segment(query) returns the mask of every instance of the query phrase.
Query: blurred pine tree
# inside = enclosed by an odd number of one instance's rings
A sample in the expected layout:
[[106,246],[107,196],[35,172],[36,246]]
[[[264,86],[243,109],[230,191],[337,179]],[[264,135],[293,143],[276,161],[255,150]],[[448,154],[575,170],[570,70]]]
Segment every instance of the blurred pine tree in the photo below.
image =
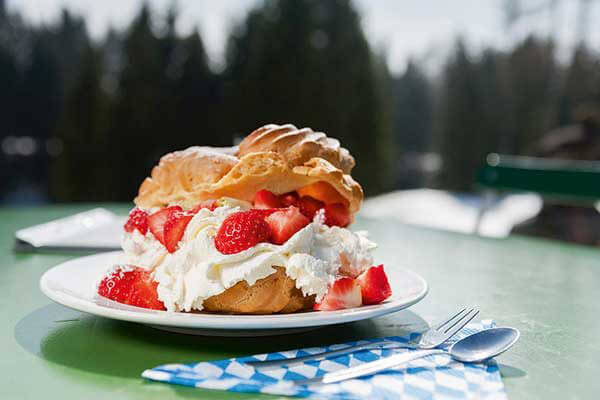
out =
[[128,200],[134,197],[140,184],[163,154],[193,145],[232,145],[231,136],[219,134],[216,127],[218,101],[217,96],[218,83],[208,67],[208,62],[201,39],[197,32],[185,39],[178,38],[175,31],[177,13],[172,8],[167,17],[165,31],[162,36],[155,34],[150,10],[145,5],[131,25],[123,43],[121,68],[118,75],[119,80],[112,115],[109,146],[111,150],[107,156],[112,159],[113,170],[120,171],[111,178],[116,190],[113,200]]
[[394,100],[394,148],[402,151],[402,161],[399,165],[395,165],[395,184],[401,187],[418,187],[424,183],[424,173],[420,162],[424,153],[431,150],[434,106],[434,93],[429,81],[422,71],[418,64],[411,60],[402,75],[394,81],[394,89],[392,93]]
[[405,151],[420,152],[427,151],[430,146],[432,125],[433,109],[433,95],[431,86],[427,78],[421,70],[418,64],[411,60],[408,63],[406,69],[402,75],[396,80],[395,85],[396,104],[395,123],[399,130],[395,134],[396,140],[401,149]]
[[231,118],[231,113],[222,113],[221,81],[219,76],[214,74],[209,68],[208,59],[200,34],[196,31],[180,43],[181,61],[177,82],[175,90],[177,99],[177,124],[182,130],[181,142],[178,147],[183,148],[194,145],[229,146],[233,144],[232,133],[224,128],[227,120]]
[[20,81],[20,76],[16,61],[10,52],[0,46],[0,119],[3,123],[2,129],[0,129],[0,138],[15,134],[17,129],[17,123],[16,119],[17,109],[15,101],[18,93]]
[[[515,139],[517,134],[514,128],[514,116],[512,116],[510,82],[508,74],[507,59],[506,55],[496,50],[488,49],[483,52],[478,64],[478,81],[481,86],[482,96],[482,135],[486,137],[484,152],[516,153]],[[479,159],[480,164],[485,160]]]
[[300,0],[296,1],[271,1],[250,12],[243,24],[238,27],[230,40],[227,52],[226,93],[228,100],[226,108],[236,116],[222,122],[231,125],[231,130],[241,137],[263,124],[291,122],[299,126],[309,126],[339,139],[355,156],[357,165],[353,173],[370,195],[389,188],[390,157],[380,149],[389,149],[390,122],[384,109],[386,105],[380,86],[386,80],[378,78],[375,60],[362,31],[358,15],[349,2],[341,0],[329,1]]
[[170,141],[177,136],[176,128],[168,125],[167,121],[171,121],[173,106],[165,88],[169,88],[165,74],[165,67],[171,59],[164,59],[165,51],[163,45],[152,29],[152,21],[149,8],[145,5],[131,24],[124,40],[122,58],[122,65],[112,116],[109,143],[110,152],[106,154],[115,173],[110,177],[111,184],[115,189],[116,199],[125,200],[133,198],[139,185],[148,174],[152,167],[169,146]]
[[486,136],[482,119],[484,94],[478,78],[478,65],[471,57],[462,41],[457,41],[455,53],[444,69],[442,96],[440,107],[440,129],[437,144],[442,157],[443,165],[439,178],[440,186],[455,190],[465,190],[469,188],[474,178],[475,171],[484,158],[486,151],[484,141]]
[[73,16],[68,10],[63,9],[58,25],[51,30],[51,34],[47,36],[49,40],[48,44],[52,52],[56,56],[61,82],[61,96],[63,99],[66,94],[73,86],[80,72],[84,55],[88,50],[90,40],[88,36],[85,22],[82,17]]
[[553,43],[530,37],[514,48],[509,56],[507,65],[509,77],[510,103],[512,107],[512,115],[514,123],[515,154],[527,154],[543,134],[556,125],[557,118],[556,113],[560,88],[560,83]]
[[600,112],[600,106],[597,104],[600,99],[600,60],[584,45],[580,45],[574,52],[569,66],[566,72],[558,112],[560,125],[566,125],[574,120],[576,110],[581,107],[594,107]]
[[93,201],[112,198],[111,179],[115,172],[111,170],[108,145],[108,113],[109,99],[102,86],[102,67],[103,63],[101,53],[89,43],[84,52],[79,70],[71,89],[66,96],[65,111],[62,115],[56,130],[57,145],[62,150],[60,156],[54,159],[51,165],[51,196],[55,201]]

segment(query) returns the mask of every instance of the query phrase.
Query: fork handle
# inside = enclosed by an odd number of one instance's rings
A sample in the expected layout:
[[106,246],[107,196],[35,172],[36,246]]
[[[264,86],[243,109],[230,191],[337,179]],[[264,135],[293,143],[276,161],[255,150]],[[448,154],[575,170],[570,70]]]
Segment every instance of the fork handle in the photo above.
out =
[[412,347],[408,344],[398,343],[388,347],[389,346],[383,347],[387,344],[391,344],[391,342],[375,342],[352,346],[336,350],[322,352],[316,354],[285,359],[277,360],[253,361],[244,362],[244,364],[260,369],[267,369],[279,367],[287,365],[287,366],[308,361],[334,357],[361,351],[382,348],[387,348]]
[[296,384],[331,383],[339,382],[345,380],[374,374],[381,371],[406,363],[413,360],[435,354],[447,353],[442,350],[418,350],[420,351],[407,352],[394,355],[360,365],[333,372],[327,373],[320,377],[301,381],[295,381]]

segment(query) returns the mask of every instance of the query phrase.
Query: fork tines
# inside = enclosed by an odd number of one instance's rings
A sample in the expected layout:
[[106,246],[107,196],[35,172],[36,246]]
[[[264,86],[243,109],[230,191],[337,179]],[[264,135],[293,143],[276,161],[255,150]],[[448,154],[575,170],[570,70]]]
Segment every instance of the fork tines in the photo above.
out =
[[479,310],[475,308],[472,308],[467,311],[467,308],[463,308],[456,314],[450,318],[434,326],[435,329],[441,332],[449,337],[454,335],[471,321],[479,314]]

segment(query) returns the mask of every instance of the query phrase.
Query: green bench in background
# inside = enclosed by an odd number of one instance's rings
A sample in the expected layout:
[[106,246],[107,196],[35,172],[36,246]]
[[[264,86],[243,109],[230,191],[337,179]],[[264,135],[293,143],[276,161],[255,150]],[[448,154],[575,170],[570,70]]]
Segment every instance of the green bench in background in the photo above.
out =
[[545,203],[581,206],[592,206],[597,205],[600,198],[600,162],[594,161],[579,161],[503,155],[492,153],[487,156],[486,163],[478,172],[476,183],[478,187],[483,188],[485,194],[475,227],[475,232],[478,233],[483,219],[497,193],[521,191],[538,193],[543,199]]

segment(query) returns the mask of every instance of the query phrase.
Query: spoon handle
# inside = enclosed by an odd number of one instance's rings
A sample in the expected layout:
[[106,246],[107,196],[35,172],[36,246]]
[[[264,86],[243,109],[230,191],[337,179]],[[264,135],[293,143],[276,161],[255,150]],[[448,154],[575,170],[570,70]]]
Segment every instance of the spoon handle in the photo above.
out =
[[371,375],[384,370],[400,365],[404,363],[430,355],[436,354],[447,353],[442,350],[418,350],[394,355],[357,366],[333,372],[327,373],[320,377],[299,381],[295,381],[296,384],[303,384],[305,385],[319,383],[332,383],[363,376]]

